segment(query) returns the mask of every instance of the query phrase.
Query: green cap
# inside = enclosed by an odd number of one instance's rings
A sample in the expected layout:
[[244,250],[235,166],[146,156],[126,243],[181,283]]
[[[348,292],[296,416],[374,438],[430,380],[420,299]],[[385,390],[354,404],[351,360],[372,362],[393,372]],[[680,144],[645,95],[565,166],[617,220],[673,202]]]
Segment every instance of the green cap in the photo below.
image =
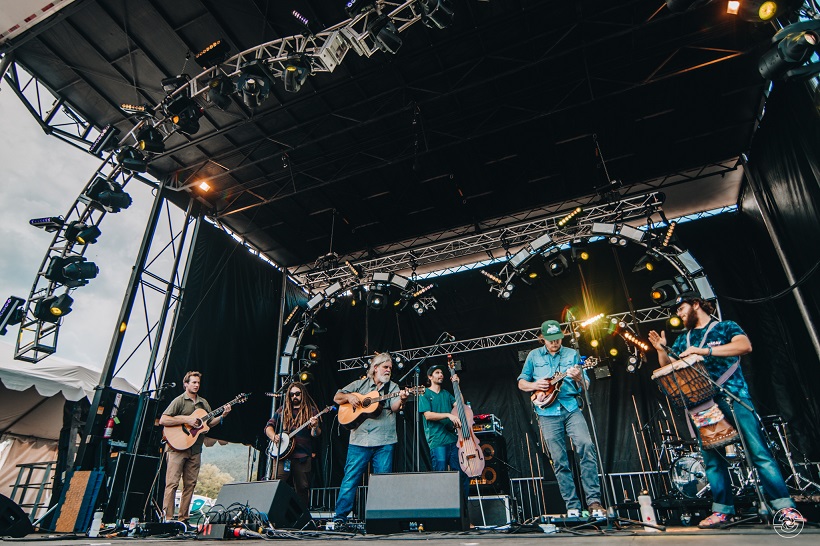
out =
[[543,322],[541,326],[541,332],[543,339],[550,341],[558,340],[563,338],[564,334],[558,322],[554,320],[548,320]]

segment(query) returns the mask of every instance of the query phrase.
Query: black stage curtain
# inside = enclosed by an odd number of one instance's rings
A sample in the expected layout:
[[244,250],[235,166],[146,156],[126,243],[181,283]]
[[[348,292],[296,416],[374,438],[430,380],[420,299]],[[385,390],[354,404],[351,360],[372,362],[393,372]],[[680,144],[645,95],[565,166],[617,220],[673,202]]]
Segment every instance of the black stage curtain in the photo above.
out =
[[[282,273],[248,252],[225,233],[207,223],[202,223],[196,239],[174,339],[167,366],[166,381],[175,381],[178,387],[161,402],[163,410],[172,397],[182,392],[182,378],[188,370],[198,370],[203,374],[201,393],[214,408],[229,401],[240,392],[254,393],[248,402],[235,407],[223,426],[216,426],[209,435],[222,440],[256,445],[270,411],[270,399],[263,394],[272,390],[278,367],[276,335],[278,324]],[[288,307],[294,306],[301,292],[290,287],[287,296]]]

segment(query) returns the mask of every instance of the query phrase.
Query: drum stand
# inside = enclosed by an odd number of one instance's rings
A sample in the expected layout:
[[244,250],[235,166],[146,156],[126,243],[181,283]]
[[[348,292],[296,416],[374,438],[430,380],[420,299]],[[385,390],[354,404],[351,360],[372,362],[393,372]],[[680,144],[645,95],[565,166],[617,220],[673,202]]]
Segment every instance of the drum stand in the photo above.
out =
[[790,480],[794,482],[793,488],[804,494],[809,488],[813,488],[820,491],[820,485],[801,475],[796,468],[793,461],[791,452],[785,429],[787,423],[783,423],[778,416],[778,419],[770,424],[774,427],[784,451],[783,452],[792,473],[784,480],[788,488]]

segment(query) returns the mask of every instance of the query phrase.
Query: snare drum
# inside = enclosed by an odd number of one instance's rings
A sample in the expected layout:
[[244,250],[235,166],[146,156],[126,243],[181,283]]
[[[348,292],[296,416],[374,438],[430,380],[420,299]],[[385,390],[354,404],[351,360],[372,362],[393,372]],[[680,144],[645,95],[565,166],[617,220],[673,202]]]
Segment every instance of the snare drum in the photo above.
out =
[[721,447],[736,440],[738,433],[726,419],[724,415],[713,399],[715,393],[712,383],[707,379],[708,373],[702,363],[702,356],[692,357],[692,362],[680,359],[658,369],[652,374],[652,378],[664,394],[679,408],[686,408],[700,433],[702,446],[705,449]]
[[706,478],[705,467],[700,454],[694,454],[681,457],[675,460],[672,464],[669,470],[670,481],[675,488],[686,498],[700,498],[704,496],[707,491],[708,483]]

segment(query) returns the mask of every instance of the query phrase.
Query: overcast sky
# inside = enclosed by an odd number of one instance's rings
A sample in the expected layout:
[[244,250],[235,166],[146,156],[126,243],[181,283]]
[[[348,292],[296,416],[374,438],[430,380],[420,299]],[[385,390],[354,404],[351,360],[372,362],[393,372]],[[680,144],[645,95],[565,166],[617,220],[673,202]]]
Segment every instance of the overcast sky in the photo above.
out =
[[[0,242],[0,296],[3,302],[10,294],[26,299],[54,235],[28,225],[31,218],[66,215],[78,195],[102,161],[44,133],[14,93],[3,82],[0,86],[0,163],[2,170],[0,181],[0,211],[2,215],[2,234]],[[73,291],[73,311],[65,317],[59,336],[57,352],[61,357],[79,362],[89,367],[101,369],[112,337],[124,293],[136,255],[153,198],[149,188],[135,180],[126,187],[134,201],[131,207],[117,214],[107,214],[101,225],[102,235],[97,243],[89,247],[85,256],[99,266],[101,272],[90,284]],[[119,375],[137,385],[141,384],[145,373],[145,357],[128,363]],[[15,325],[0,341],[0,349],[5,357],[11,352],[19,328]]]

